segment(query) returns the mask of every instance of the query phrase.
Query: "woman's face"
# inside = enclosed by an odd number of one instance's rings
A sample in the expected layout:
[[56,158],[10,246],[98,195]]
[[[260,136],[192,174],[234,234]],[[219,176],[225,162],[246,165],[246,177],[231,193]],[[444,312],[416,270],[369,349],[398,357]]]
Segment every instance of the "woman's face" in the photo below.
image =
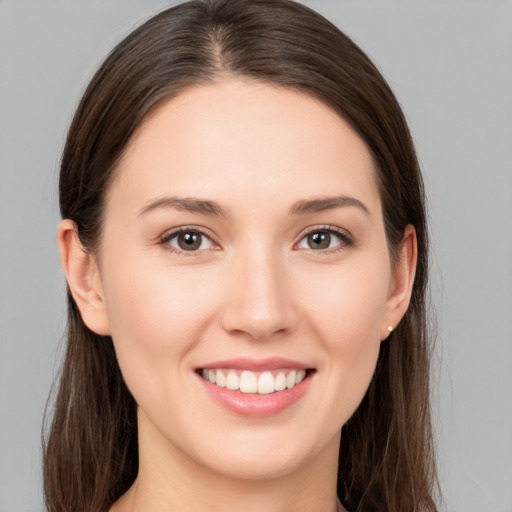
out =
[[158,460],[164,453],[223,475],[259,479],[288,474],[313,461],[336,459],[340,428],[351,416],[363,398],[373,374],[381,341],[387,334],[387,326],[398,323],[397,290],[401,285],[389,260],[374,164],[365,143],[338,115],[318,101],[306,95],[260,83],[231,80],[190,89],[163,105],[143,124],[130,143],[108,195],[99,255],[99,272],[106,319],[124,377],[138,405],[141,464],[148,453]]

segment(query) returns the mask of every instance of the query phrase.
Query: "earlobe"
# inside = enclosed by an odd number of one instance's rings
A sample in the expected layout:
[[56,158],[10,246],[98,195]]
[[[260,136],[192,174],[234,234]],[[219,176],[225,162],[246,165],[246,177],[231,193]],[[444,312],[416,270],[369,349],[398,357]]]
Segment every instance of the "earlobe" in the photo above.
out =
[[409,224],[405,229],[397,260],[394,266],[390,289],[386,307],[386,312],[383,324],[381,328],[381,340],[386,339],[396,327],[409,307],[413,288],[417,262],[417,240],[415,228]]
[[80,311],[84,323],[94,332],[100,335],[110,335],[110,329],[101,280],[95,255],[84,248],[80,242],[74,222],[69,219],[63,219],[59,226],[57,235],[61,262],[71,293]]

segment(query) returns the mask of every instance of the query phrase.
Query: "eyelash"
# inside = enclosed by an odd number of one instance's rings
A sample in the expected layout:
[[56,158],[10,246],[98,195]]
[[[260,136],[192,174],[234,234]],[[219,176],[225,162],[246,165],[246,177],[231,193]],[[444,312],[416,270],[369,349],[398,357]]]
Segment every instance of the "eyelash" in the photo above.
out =
[[160,244],[165,247],[165,249],[176,255],[181,256],[190,257],[197,256],[200,251],[187,251],[178,249],[170,245],[169,242],[174,238],[181,234],[190,233],[197,233],[206,238],[210,240],[213,244],[218,245],[213,241],[213,237],[207,232],[199,227],[186,226],[171,230],[163,234],[160,240]]
[[320,225],[306,231],[302,235],[298,243],[293,246],[295,247],[303,240],[310,235],[317,233],[325,233],[338,238],[339,242],[335,247],[321,250],[306,249],[316,256],[326,255],[336,253],[345,250],[354,246],[355,242],[354,238],[346,231],[331,225]]
[[[323,226],[316,226],[303,233],[299,241],[293,246],[295,247],[307,237],[316,233],[324,233],[335,236],[339,239],[339,243],[335,247],[320,250],[310,249],[305,249],[318,256],[328,254],[332,254],[354,246],[355,242],[353,238],[349,233],[334,226],[327,225]],[[193,250],[189,251],[177,249],[169,244],[172,239],[182,234],[189,233],[197,233],[207,238],[212,244],[217,245],[210,234],[201,228],[197,227],[189,227],[185,226],[167,232],[162,235],[160,239],[160,243],[165,249],[178,256],[193,257],[198,255],[202,250]]]

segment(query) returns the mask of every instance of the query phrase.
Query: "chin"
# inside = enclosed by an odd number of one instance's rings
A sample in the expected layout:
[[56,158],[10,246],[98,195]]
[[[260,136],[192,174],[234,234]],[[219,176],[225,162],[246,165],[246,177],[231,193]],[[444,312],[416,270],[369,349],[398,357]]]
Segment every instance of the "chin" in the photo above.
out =
[[198,455],[201,464],[216,473],[230,479],[252,481],[266,481],[280,479],[303,471],[325,450],[331,451],[337,462],[339,446],[339,431],[331,438],[327,436],[323,436],[319,433],[307,432],[299,426],[296,430],[289,432],[273,432],[269,429],[259,429],[236,433],[231,433],[222,441],[210,441]]
[[242,452],[226,454],[220,459],[216,459],[214,463],[208,461],[211,469],[216,473],[230,479],[250,481],[265,481],[281,479],[295,473],[305,466],[306,459],[296,452],[292,453],[288,450],[283,450],[282,447],[280,451],[274,450],[273,454],[268,452],[255,450],[258,453],[248,452]]

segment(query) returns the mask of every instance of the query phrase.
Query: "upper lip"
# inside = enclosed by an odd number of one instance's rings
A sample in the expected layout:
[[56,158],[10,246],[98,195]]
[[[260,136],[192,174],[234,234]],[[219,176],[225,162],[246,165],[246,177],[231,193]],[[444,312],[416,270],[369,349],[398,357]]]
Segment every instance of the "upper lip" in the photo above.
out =
[[291,359],[276,357],[262,359],[240,358],[212,362],[200,367],[202,369],[227,369],[257,371],[285,369],[311,369],[311,366]]

